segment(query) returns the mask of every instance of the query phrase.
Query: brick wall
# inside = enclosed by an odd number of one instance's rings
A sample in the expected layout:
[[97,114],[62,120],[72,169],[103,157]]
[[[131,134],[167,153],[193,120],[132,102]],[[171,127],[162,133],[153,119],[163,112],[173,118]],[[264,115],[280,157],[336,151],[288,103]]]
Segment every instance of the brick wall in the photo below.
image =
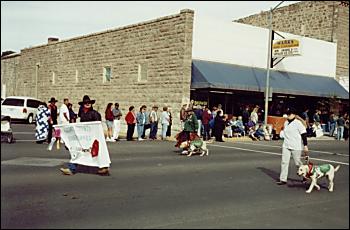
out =
[[[349,7],[342,5],[340,1],[304,1],[276,9],[273,13],[273,21],[272,25],[274,30],[285,32],[337,43],[337,78],[344,76],[349,77]],[[265,11],[258,14],[236,20],[236,22],[267,28],[268,22],[269,11]]]
[[[106,106],[109,102],[118,102],[125,116],[130,105],[134,105],[137,111],[144,103],[149,109],[154,105],[158,105],[160,109],[164,106],[171,106],[174,119],[173,123],[176,130],[179,125],[178,111],[180,110],[183,98],[190,98],[193,22],[194,12],[190,10],[183,10],[178,14],[164,17],[154,20],[66,40],[21,50],[21,59],[18,71],[19,75],[14,95],[31,96],[36,96],[36,64],[40,64],[38,71],[38,98],[47,102],[51,96],[59,100],[58,106],[67,96],[73,104],[73,110],[78,111],[78,102],[82,100],[83,95],[88,94],[92,99],[96,99],[95,109],[99,111],[103,117]],[[146,82],[138,81],[138,65],[147,66],[148,77]],[[111,81],[103,83],[103,70],[106,66],[111,67]],[[2,59],[2,68],[6,61]],[[53,85],[53,73],[56,77]]]

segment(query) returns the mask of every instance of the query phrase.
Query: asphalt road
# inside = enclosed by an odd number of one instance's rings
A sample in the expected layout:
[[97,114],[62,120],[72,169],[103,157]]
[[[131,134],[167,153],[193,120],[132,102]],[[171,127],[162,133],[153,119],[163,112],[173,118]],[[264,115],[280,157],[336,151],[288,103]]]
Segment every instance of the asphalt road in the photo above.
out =
[[58,169],[69,160],[69,154],[64,148],[46,151],[47,144],[41,145],[34,143],[34,125],[15,124],[13,128],[17,142],[13,144],[1,143],[1,228],[30,228],[34,229],[65,228],[221,228],[318,228],[326,229],[349,229],[349,149],[348,142],[331,140],[309,141],[310,156],[313,162],[318,164],[328,162],[342,165],[335,177],[334,193],[327,191],[328,182],[325,178],[318,180],[322,190],[306,194],[306,186],[300,183],[300,178],[296,175],[293,159],[290,164],[289,180],[287,186],[279,186],[274,183],[279,177],[281,156],[280,141],[261,142],[239,141],[209,144],[210,155],[206,157],[195,156],[189,157],[179,155],[179,150],[174,147],[174,141],[153,141],[133,142],[121,141],[108,144],[111,160],[111,176],[105,177],[89,174],[77,174],[73,176],[63,176]]

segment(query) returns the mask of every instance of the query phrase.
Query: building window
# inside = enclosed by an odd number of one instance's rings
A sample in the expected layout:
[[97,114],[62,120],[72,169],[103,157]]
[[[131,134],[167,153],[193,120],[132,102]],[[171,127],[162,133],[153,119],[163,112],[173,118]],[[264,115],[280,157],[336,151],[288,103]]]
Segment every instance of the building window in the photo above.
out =
[[104,67],[103,72],[103,83],[110,82],[111,80],[111,67]]
[[54,85],[56,80],[56,74],[53,70],[52,75],[52,85]]
[[147,75],[148,69],[147,64],[139,64],[138,67],[138,82],[148,81],[147,80]]
[[75,75],[75,83],[78,83],[79,79],[78,78],[79,74],[78,70],[76,70]]

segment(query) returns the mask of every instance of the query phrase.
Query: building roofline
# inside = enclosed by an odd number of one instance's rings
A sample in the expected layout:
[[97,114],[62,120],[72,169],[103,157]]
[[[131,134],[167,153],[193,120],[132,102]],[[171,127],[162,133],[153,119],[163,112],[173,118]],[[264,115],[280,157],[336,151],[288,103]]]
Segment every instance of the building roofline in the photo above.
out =
[[1,57],[1,60],[6,59],[15,58],[13,57],[21,56],[21,54],[19,53],[16,53],[12,54]]
[[145,25],[154,23],[179,17],[183,14],[189,13],[193,14],[194,12],[193,10],[187,9],[183,9],[179,12],[181,13],[161,17],[159,18],[149,20],[138,23],[132,24],[129,25],[116,28],[110,29],[85,35],[75,37],[67,39],[65,39],[55,42],[47,44],[39,45],[34,46],[21,49],[21,51],[22,51],[39,48],[58,44],[72,41],[91,37],[100,35],[112,32],[130,29],[130,28],[135,27],[143,26]]

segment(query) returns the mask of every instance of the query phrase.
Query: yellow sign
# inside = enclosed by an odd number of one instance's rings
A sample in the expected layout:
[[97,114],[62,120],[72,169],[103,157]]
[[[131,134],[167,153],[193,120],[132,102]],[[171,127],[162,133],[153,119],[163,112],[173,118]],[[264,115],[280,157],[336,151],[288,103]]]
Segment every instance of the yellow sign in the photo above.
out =
[[300,43],[298,40],[294,39],[284,39],[282,40],[275,40],[273,41],[272,50],[272,56],[275,57],[283,57],[300,55]]
[[288,39],[284,40],[278,40],[274,41],[272,48],[274,49],[285,48],[295,47],[299,47],[299,41],[295,39]]

